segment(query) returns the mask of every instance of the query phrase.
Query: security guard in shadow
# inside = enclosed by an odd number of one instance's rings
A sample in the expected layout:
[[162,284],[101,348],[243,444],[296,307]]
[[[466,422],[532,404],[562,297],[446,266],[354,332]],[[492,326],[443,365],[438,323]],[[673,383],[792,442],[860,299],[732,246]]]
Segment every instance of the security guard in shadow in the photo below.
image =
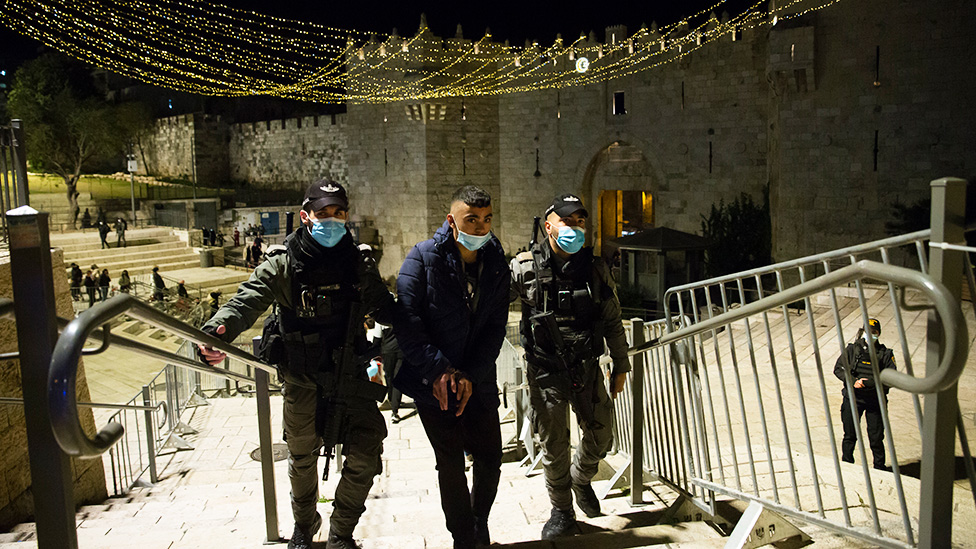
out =
[[[881,408],[887,406],[888,386],[883,387],[881,400],[879,400],[871,360],[869,345],[873,342],[878,362],[878,372],[887,368],[896,369],[893,357],[893,351],[878,341],[881,331],[881,324],[875,317],[868,320],[870,335],[861,328],[855,342],[848,344],[844,354],[837,359],[834,369],[834,375],[846,384],[842,390],[843,400],[841,408],[841,416],[844,432],[842,443],[842,460],[854,464],[854,452],[857,440],[857,426],[863,413],[866,419],[868,440],[873,456],[874,469],[889,470],[885,463],[884,430]],[[845,369],[850,373],[856,407],[856,412],[852,413],[851,404],[845,379]]]
[[[574,494],[578,506],[589,518],[601,515],[600,503],[591,486],[590,482],[613,443],[612,422],[613,407],[599,363],[606,341],[613,363],[608,373],[613,397],[622,390],[630,365],[619,303],[610,271],[602,259],[593,255],[592,248],[584,247],[587,212],[580,198],[570,193],[555,197],[545,213],[544,240],[533,243],[528,251],[519,253],[512,261],[512,290],[522,301],[521,337],[528,366],[527,373],[534,426],[541,439],[545,477],[552,507],[551,516],[542,531],[542,538],[547,540],[579,532],[573,505]],[[567,406],[571,406],[583,431],[582,440],[570,463],[570,438]]]

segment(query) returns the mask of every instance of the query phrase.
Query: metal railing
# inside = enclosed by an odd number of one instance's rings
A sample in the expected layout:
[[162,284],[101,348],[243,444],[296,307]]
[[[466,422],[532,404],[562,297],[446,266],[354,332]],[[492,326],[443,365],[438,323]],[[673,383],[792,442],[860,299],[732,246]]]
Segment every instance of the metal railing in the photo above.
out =
[[6,212],[10,209],[29,204],[29,195],[27,179],[27,173],[26,154],[23,125],[20,120],[12,120],[9,126],[0,125],[0,242],[7,243],[8,239],[8,228]]
[[[963,269],[959,250],[952,258],[941,243],[962,241],[961,216],[951,205],[964,203],[961,180],[933,182],[933,229],[669,290],[669,302],[677,303],[678,314],[647,324],[634,320],[634,371],[625,399],[618,399],[617,411],[624,424],[618,432],[618,448],[643,467],[632,467],[632,498],[640,502],[643,470],[649,470],[699,508],[715,515],[720,494],[885,546],[947,546],[951,541],[952,476],[956,428],[975,492],[976,481],[954,389],[968,353],[968,332],[957,297]],[[839,385],[825,372],[844,351],[856,328],[866,326],[869,317],[882,317],[888,329],[881,339],[891,341],[903,372],[878,369],[878,356],[871,350],[877,399],[886,399],[882,386],[895,388],[890,406],[900,417],[915,414],[916,422],[891,422],[886,406],[880,408],[892,472],[871,470],[860,425],[856,426],[860,466],[841,463],[834,423],[841,401]],[[893,248],[905,246],[917,255],[919,270],[858,259],[873,253],[888,263]],[[928,362],[922,377],[915,377],[911,351],[928,341]],[[906,455],[918,459],[919,482],[905,475]],[[743,297],[746,280],[754,281],[758,300],[750,302]],[[909,509],[907,491],[920,493],[918,509]],[[732,532],[739,542],[749,537],[749,525]],[[792,268],[800,283],[788,287],[785,274]],[[848,372],[843,381],[854,407],[852,381]],[[906,327],[923,323],[928,313],[928,334]],[[731,304],[727,297],[730,285],[741,300]],[[924,415],[917,395],[926,394]],[[924,239],[934,240],[928,257]],[[880,287],[867,287],[868,281],[881,281]],[[712,307],[712,298],[721,301],[722,308]],[[838,270],[835,262],[854,263]],[[788,307],[802,304],[800,315]]]

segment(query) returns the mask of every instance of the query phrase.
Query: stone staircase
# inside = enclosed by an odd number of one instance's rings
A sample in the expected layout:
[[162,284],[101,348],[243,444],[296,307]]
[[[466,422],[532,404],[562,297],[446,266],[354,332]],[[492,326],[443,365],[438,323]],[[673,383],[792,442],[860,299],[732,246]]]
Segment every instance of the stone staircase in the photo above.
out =
[[[70,209],[66,194],[62,192],[56,193],[32,193],[30,195],[30,204],[32,208],[49,214],[49,230],[54,233],[72,230],[73,213]],[[89,192],[81,192],[78,197],[79,214],[77,221],[77,228],[81,229],[81,219],[86,208],[88,209],[94,223],[97,213],[98,205]]]
[[[210,399],[210,406],[196,408],[187,423],[199,434],[184,436],[195,448],[160,458],[160,480],[155,486],[131,489],[126,495],[80,508],[76,514],[79,548],[146,549],[177,547],[262,547],[266,537],[259,463],[249,455],[257,446],[253,398]],[[579,514],[582,535],[552,541],[538,541],[550,508],[541,470],[528,474],[511,443],[507,446],[498,493],[489,523],[494,546],[533,549],[672,547],[722,547],[727,540],[703,521],[656,525],[674,496],[663,484],[653,483],[645,490],[646,507],[631,508],[626,493],[616,489],[603,503],[605,515],[591,519]],[[385,444],[383,472],[376,480],[355,535],[364,549],[419,549],[452,547],[451,537],[444,525],[433,455],[416,413],[395,425],[391,423]],[[275,462],[276,492],[280,536],[287,538],[292,529],[286,459]],[[35,524],[25,523],[0,536],[0,549],[28,549],[37,546]],[[277,438],[281,432],[281,396],[272,397],[272,432]],[[331,498],[339,476],[333,472],[321,488],[321,495]],[[514,421],[503,421],[503,440],[514,438]],[[327,525],[318,535],[314,547],[324,547]],[[331,507],[326,500],[317,506],[325,518]]]
[[110,248],[102,249],[98,233],[95,229],[58,234],[51,234],[51,246],[61,248],[64,252],[65,265],[75,262],[85,271],[91,264],[97,264],[100,269],[108,269],[114,280],[123,270],[127,270],[132,277],[150,273],[153,266],[159,266],[161,272],[200,266],[200,255],[170,229],[166,228],[146,228],[144,229],[131,229],[126,232],[127,247],[117,248],[114,230],[109,237]]

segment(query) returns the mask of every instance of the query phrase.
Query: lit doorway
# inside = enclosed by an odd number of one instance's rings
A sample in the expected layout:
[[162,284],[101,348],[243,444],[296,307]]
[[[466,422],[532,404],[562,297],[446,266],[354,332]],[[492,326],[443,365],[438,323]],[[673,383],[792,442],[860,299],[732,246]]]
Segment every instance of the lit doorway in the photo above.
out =
[[604,190],[600,192],[600,208],[599,233],[596,238],[601,244],[606,239],[612,239],[633,234],[641,230],[654,227],[654,221],[653,198],[651,193],[644,191]]

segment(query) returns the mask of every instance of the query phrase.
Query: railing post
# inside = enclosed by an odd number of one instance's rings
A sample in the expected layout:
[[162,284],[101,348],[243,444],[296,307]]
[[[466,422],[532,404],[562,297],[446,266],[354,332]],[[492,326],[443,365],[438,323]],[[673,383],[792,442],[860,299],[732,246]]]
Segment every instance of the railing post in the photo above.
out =
[[[258,429],[264,500],[266,519],[266,541],[270,543],[280,540],[278,521],[274,474],[274,461],[271,431],[269,383],[269,373],[262,369],[255,367],[255,393],[257,409]],[[260,341],[260,335],[252,340],[253,353],[257,355],[257,348]]]
[[[644,353],[639,353],[633,356],[632,367],[633,375],[631,388],[632,405],[631,484],[631,505],[643,505],[643,430],[644,412],[643,397],[644,375]],[[643,321],[639,318],[632,318],[633,346],[637,346],[645,342]]]
[[[29,208],[8,211],[11,273],[17,329],[31,480],[39,549],[77,548],[71,463],[54,438],[48,401],[48,378],[52,354],[58,335],[47,213],[39,213]],[[64,390],[75,388],[73,384]]]
[[[152,410],[144,410],[145,418],[148,460],[150,476],[150,482],[154,484],[158,482],[156,463],[156,452],[154,430],[154,419]],[[142,389],[143,403],[146,406],[151,406],[151,397],[149,385],[144,385]]]
[[[919,548],[950,547],[952,536],[952,502],[955,465],[955,426],[958,413],[957,384],[946,390],[925,396],[923,417],[919,528]],[[956,178],[944,178],[931,182],[931,243],[961,244],[964,240],[966,181]],[[960,251],[946,250],[933,246],[930,250],[930,276],[943,283],[957,301],[960,295],[964,253]],[[938,367],[943,349],[943,329],[935,311],[928,313],[926,367],[927,376],[933,374]]]
[[29,204],[29,193],[27,177],[27,167],[26,150],[24,134],[23,123],[20,119],[15,119],[11,121],[13,160],[14,168],[16,175],[16,198],[15,203],[17,207]]

